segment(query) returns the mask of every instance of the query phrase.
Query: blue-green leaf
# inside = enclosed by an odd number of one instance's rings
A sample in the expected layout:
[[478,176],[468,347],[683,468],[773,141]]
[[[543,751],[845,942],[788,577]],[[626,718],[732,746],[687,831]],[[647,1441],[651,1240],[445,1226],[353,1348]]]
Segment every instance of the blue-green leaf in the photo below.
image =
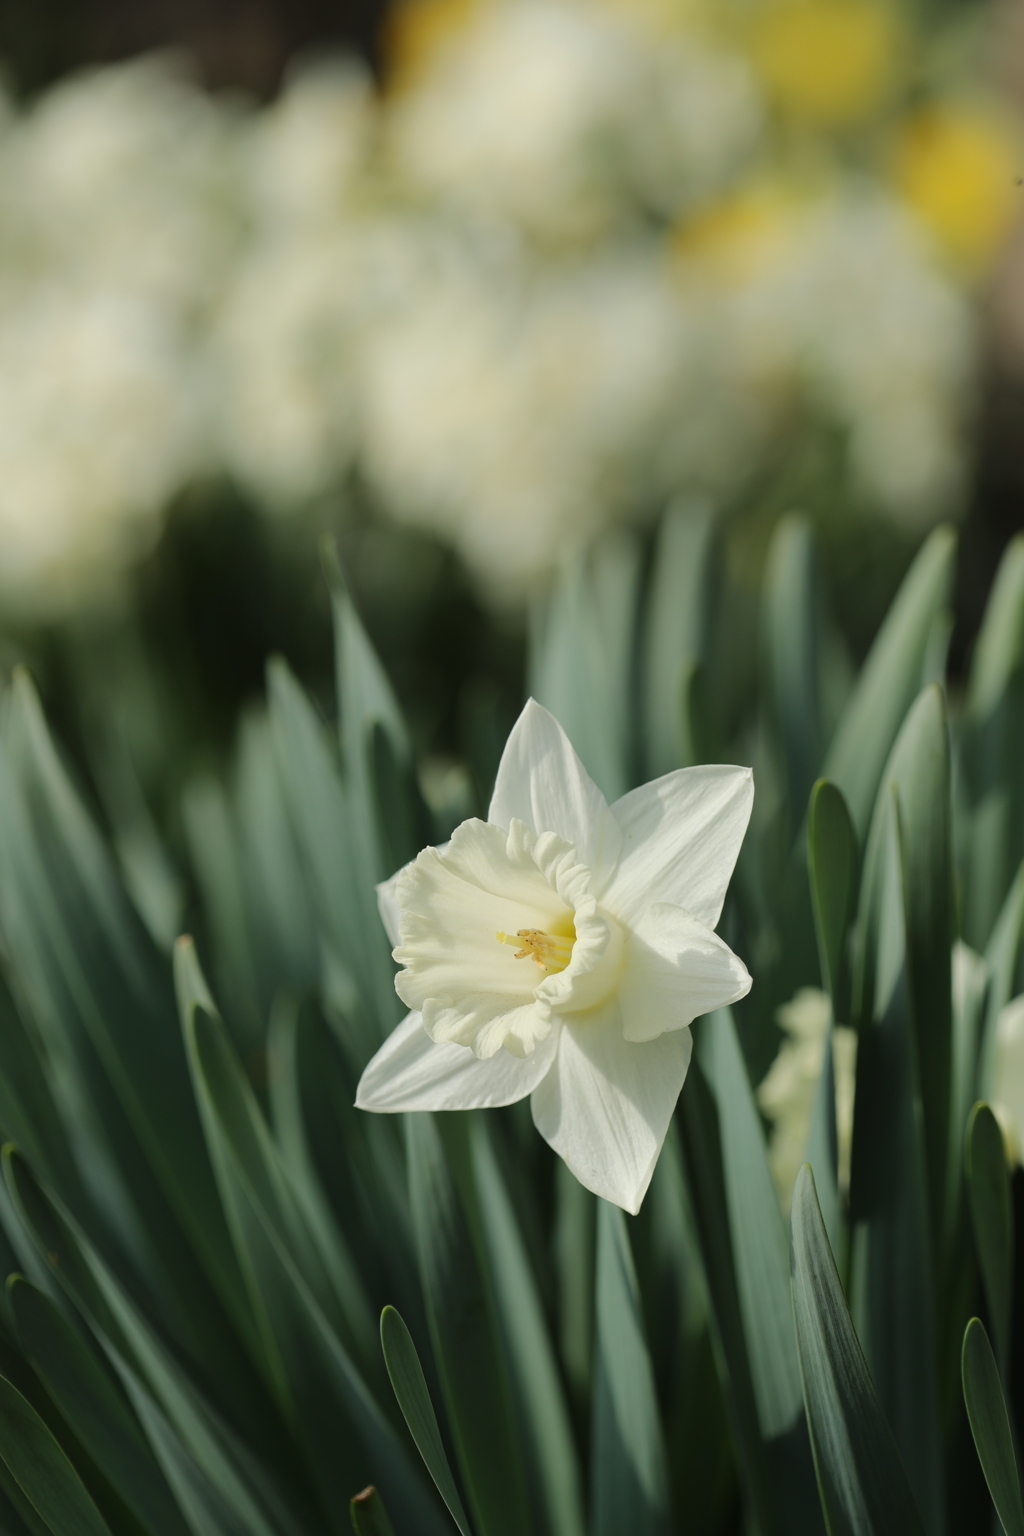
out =
[[815,1193],[813,1175],[806,1165],[797,1177],[792,1206],[792,1274],[793,1304],[804,1396],[823,1511],[830,1536],[923,1536],[923,1528],[897,1449],[876,1394],[847,1306]]
[[966,1171],[968,1198],[988,1312],[1001,1373],[1005,1374],[1010,1343],[1013,1257],[1013,1221],[1010,1186],[1003,1136],[997,1120],[987,1104],[979,1103],[973,1108],[968,1124],[966,1147]]
[[35,1410],[7,1379],[0,1375],[0,1455],[22,1496],[55,1536],[110,1536],[109,1528],[61,1447]]
[[594,1536],[617,1536],[626,1530],[638,1536],[662,1536],[671,1529],[666,1455],[635,1270],[624,1215],[618,1208],[599,1200],[597,1226],[596,1355],[591,1465]]
[[975,1318],[969,1322],[963,1337],[962,1372],[964,1397],[975,1445],[994,1505],[1006,1536],[1024,1536],[1024,1510],[1010,1424],[997,1366],[985,1329],[979,1319]]
[[865,836],[885,763],[904,717],[923,681],[933,629],[949,597],[956,537],[947,526],[932,533],[915,560],[875,640],[826,756],[823,775],[837,783],[845,796],[859,837]]
[[444,1449],[436,1417],[414,1342],[400,1314],[392,1307],[386,1307],[381,1314],[380,1327],[381,1342],[387,1370],[397,1400],[414,1441],[434,1482],[462,1535],[471,1536],[468,1520]]

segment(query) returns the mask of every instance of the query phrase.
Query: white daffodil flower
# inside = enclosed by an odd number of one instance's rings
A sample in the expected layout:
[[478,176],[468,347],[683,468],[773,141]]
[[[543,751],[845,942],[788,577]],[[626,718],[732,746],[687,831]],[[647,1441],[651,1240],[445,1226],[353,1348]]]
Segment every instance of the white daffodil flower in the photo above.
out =
[[589,1190],[635,1214],[647,1189],[689,1064],[693,1018],[745,996],[752,981],[743,963],[713,931],[750,815],[754,786],[749,768],[709,766],[679,770],[628,793],[609,807],[553,716],[531,699],[512,731],[502,757],[487,821],[466,820],[444,848],[428,848],[379,890],[380,909],[401,966],[395,989],[411,1011],[367,1066],[358,1087],[357,1106],[379,1112],[464,1109],[507,1105],[529,1095],[535,1127]]

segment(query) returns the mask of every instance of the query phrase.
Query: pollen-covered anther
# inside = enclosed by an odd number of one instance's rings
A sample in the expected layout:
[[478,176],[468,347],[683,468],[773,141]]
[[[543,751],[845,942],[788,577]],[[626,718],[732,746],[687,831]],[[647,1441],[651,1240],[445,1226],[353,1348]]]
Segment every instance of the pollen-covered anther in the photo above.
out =
[[568,966],[572,952],[574,937],[550,934],[540,929],[521,929],[513,936],[498,930],[496,936],[499,942],[518,947],[515,958],[520,959],[532,958],[539,967],[548,972],[562,971]]

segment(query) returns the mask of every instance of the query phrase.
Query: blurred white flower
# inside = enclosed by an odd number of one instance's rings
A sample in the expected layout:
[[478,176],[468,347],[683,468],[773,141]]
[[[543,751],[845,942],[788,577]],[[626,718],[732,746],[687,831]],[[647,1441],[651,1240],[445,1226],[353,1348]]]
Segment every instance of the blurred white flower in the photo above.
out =
[[517,596],[586,541],[607,521],[656,504],[682,482],[718,488],[737,473],[737,461],[753,430],[751,413],[731,390],[713,319],[675,285],[658,249],[641,246],[559,265],[521,259],[515,252],[451,260],[428,271],[413,293],[367,333],[363,353],[364,467],[388,507],[399,517],[444,531],[494,595]]
[[[788,1038],[784,1039],[770,1069],[757,1091],[758,1104],[773,1126],[768,1158],[780,1199],[788,1212],[795,1179],[806,1156],[813,1107],[823,1063],[831,1016],[831,1004],[827,994],[818,988],[802,987],[789,1002],[776,1009],[776,1019]],[[833,1070],[835,1085],[839,1188],[848,1189],[852,1138],[856,1051],[856,1032],[840,1025],[833,1030]]]
[[860,502],[916,524],[958,510],[977,346],[970,302],[898,194],[827,170],[820,184],[790,186],[764,143],[769,126],[748,60],[703,34],[693,18],[596,0],[479,0],[396,88],[381,95],[351,61],[322,62],[296,70],[275,102],[259,109],[202,93],[173,59],[150,57],[61,81],[23,112],[0,100],[0,410],[0,611],[51,617],[109,596],[136,555],[157,537],[168,502],[198,476],[227,472],[270,512],[299,516],[358,474],[384,512],[450,539],[494,600],[514,602],[608,523],[650,514],[677,492],[729,500],[812,421],[838,438]]
[[991,1094],[991,1106],[1002,1128],[1009,1162],[1014,1165],[1024,1162],[1024,994],[1011,1001],[999,1014],[997,1023]]
[[745,63],[696,41],[650,31],[641,17],[574,0],[500,0],[474,8],[466,25],[440,46],[424,76],[396,102],[389,124],[389,141],[396,164],[409,179],[474,211],[507,218],[540,238],[587,239],[644,211],[671,212],[724,180],[753,145],[761,120],[760,99]]
[[712,300],[717,299],[745,387],[790,408],[794,397],[847,435],[850,475],[868,502],[913,525],[959,510],[964,489],[965,447],[976,347],[975,328],[969,299],[939,267],[930,241],[895,197],[873,186],[841,181],[825,193],[809,196],[771,190],[750,194],[742,213],[734,210],[722,236],[682,249],[684,269],[704,274]]
[[713,766],[680,770],[626,794],[609,809],[554,717],[530,700],[510,736],[501,760],[487,821],[464,821],[443,849],[427,848],[383,889],[381,908],[401,967],[395,989],[412,1011],[364,1070],[357,1106],[381,1112],[491,1107],[529,1097],[536,1127],[585,1187],[635,1214],[648,1187],[690,1060],[692,1018],[746,995],[751,977],[714,931],[749,817],[754,787],[749,769]]

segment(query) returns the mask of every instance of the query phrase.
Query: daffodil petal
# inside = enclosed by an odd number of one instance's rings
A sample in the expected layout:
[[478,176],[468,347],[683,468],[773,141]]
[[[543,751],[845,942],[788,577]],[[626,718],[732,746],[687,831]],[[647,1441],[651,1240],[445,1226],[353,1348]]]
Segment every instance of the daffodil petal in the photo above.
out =
[[532,1092],[531,1106],[535,1127],[583,1185],[598,1195],[635,1215],[648,1187],[689,1063],[693,1043],[689,1030],[672,1031],[641,1045],[624,1040],[618,1006],[611,1004],[565,1022],[558,1035],[556,1063]]
[[624,1039],[642,1043],[689,1025],[698,1016],[738,1000],[750,990],[751,978],[744,964],[714,932],[679,906],[661,903],[650,906],[628,935],[619,994]]
[[557,1046],[558,1027],[525,1058],[514,1057],[504,1050],[483,1062],[466,1047],[454,1044],[436,1044],[425,1034],[420,1014],[413,1011],[398,1025],[364,1070],[357,1090],[356,1107],[369,1111],[390,1112],[491,1108],[511,1104],[529,1095],[551,1068]]
[[579,858],[594,874],[597,887],[602,886],[618,860],[623,835],[602,794],[586,772],[559,722],[535,700],[529,699],[509,737],[501,758],[487,820],[507,830],[515,817],[536,832],[553,831],[575,846]]
[[488,1060],[505,1045],[517,1057],[532,1051],[551,1031],[551,1012],[539,1001],[523,1002],[520,997],[504,997],[489,992],[427,998],[422,1005],[423,1030],[435,1042],[441,1044],[454,1043],[471,1048],[477,1057]]
[[753,778],[750,768],[714,765],[678,770],[626,794],[611,809],[624,834],[621,860],[602,898],[615,915],[628,923],[639,918],[652,903],[669,903],[683,908],[711,929],[717,924],[726,892],[750,816],[753,799]]

